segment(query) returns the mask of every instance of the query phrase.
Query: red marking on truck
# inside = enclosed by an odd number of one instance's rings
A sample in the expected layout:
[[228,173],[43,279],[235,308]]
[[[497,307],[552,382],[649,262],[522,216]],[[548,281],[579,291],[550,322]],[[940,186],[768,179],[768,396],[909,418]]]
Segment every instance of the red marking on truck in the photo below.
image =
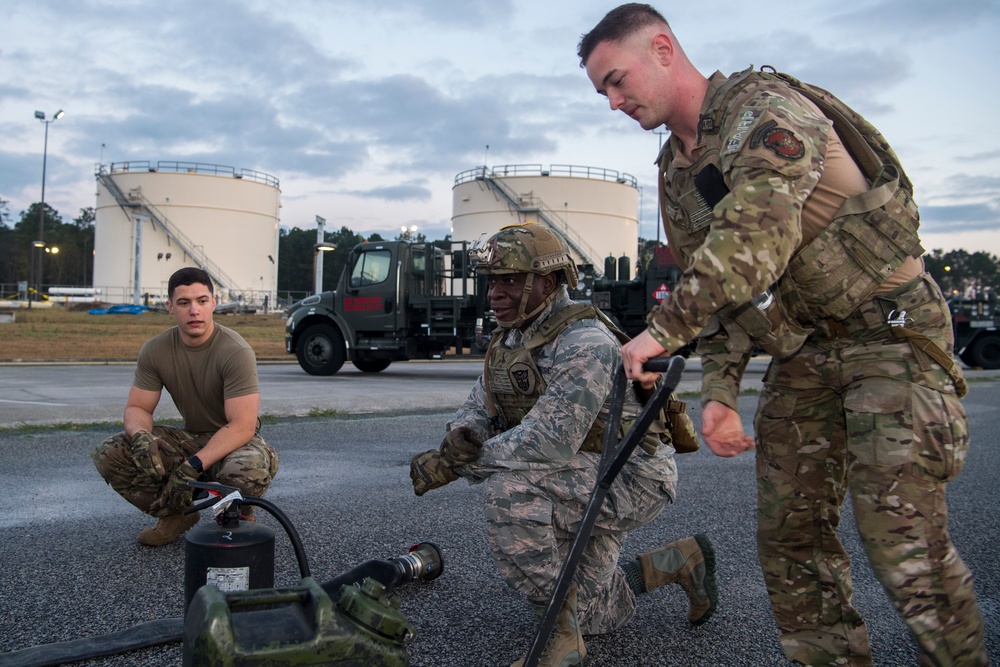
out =
[[383,311],[383,301],[382,297],[376,296],[372,297],[348,297],[344,299],[344,308],[345,312],[362,312]]
[[658,302],[661,302],[669,295],[670,291],[669,287],[663,282],[656,290],[653,295],[654,299]]

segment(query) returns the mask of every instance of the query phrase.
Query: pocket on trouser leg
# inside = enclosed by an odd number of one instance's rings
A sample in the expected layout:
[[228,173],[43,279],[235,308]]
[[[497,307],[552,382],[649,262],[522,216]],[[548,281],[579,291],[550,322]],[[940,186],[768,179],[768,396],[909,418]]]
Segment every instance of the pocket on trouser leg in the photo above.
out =
[[551,501],[543,497],[516,472],[494,474],[486,483],[484,498],[487,537],[494,560],[501,576],[510,587],[530,598],[545,597],[551,594],[552,585],[562,561],[554,524],[554,507]]
[[860,464],[880,468],[888,468],[915,465],[928,476],[942,482],[952,481],[960,472],[967,456],[969,441],[968,421],[963,407],[957,396],[905,381],[878,378],[845,396],[844,403],[848,440],[851,453]]
[[912,408],[911,384],[907,381],[884,378],[874,378],[862,383],[844,395],[845,424],[849,451],[860,464],[875,467],[897,467],[912,463],[915,443]]
[[942,482],[950,482],[960,474],[966,459],[970,441],[967,415],[957,395],[943,393],[916,384],[913,389],[913,414],[914,432],[917,444],[914,450],[914,463],[930,476]]

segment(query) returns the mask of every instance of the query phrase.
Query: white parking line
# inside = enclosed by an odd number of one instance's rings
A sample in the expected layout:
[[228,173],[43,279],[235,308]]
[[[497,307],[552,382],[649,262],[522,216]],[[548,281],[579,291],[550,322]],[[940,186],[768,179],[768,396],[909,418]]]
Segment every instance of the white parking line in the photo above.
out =
[[0,403],[11,403],[31,405],[54,406],[65,406],[67,407],[71,404],[53,403],[49,402],[31,401],[20,401],[16,400],[0,399]]

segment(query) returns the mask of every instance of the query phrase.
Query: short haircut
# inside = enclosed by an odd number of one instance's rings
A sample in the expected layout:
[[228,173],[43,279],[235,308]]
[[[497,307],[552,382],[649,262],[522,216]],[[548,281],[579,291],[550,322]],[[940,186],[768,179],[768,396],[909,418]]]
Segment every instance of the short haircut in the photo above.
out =
[[184,285],[202,284],[207,286],[210,293],[214,295],[214,287],[213,282],[209,275],[202,269],[195,267],[184,267],[173,273],[169,279],[168,284],[168,300],[172,300],[173,295],[176,287]]
[[601,43],[607,41],[620,44],[637,32],[651,25],[664,25],[669,27],[668,22],[658,11],[648,4],[634,3],[628,3],[611,10],[590,32],[582,36],[578,46],[578,56],[580,57],[581,67],[585,67],[587,61],[595,48]]

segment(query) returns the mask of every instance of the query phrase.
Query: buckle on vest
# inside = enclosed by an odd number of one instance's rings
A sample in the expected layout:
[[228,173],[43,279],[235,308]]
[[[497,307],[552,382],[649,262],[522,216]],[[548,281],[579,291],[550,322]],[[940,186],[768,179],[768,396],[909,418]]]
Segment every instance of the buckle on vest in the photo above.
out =
[[902,327],[906,326],[907,322],[912,322],[914,318],[907,318],[907,310],[900,310],[898,311],[894,309],[889,314],[887,318],[887,324],[891,327]]

